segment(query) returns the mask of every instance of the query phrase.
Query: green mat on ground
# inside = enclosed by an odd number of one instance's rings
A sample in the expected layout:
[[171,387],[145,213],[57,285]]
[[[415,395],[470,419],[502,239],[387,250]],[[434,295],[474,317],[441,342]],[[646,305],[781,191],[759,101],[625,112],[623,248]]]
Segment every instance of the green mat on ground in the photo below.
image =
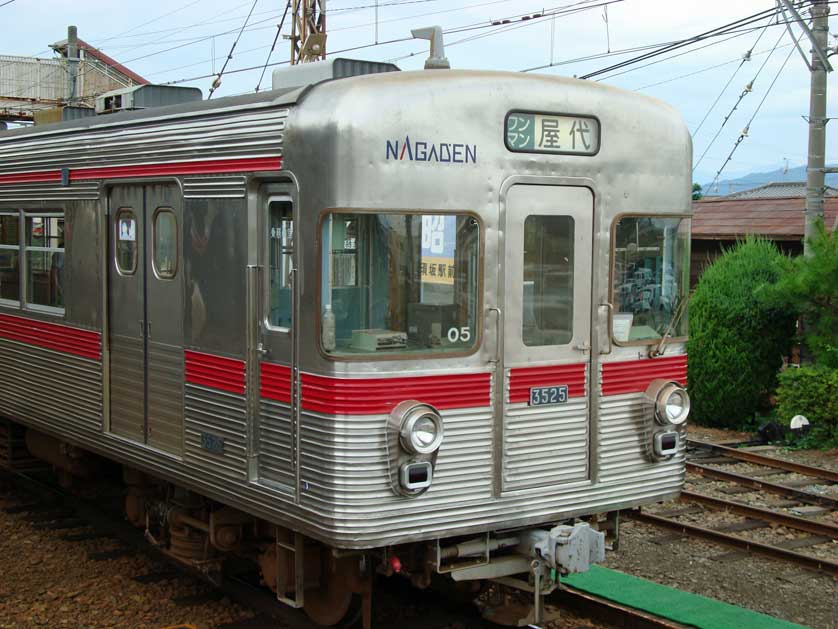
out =
[[598,566],[592,566],[589,572],[562,577],[562,584],[609,600],[619,604],[639,609],[670,620],[702,629],[784,629],[801,628],[803,626],[719,601],[655,583],[650,581]]

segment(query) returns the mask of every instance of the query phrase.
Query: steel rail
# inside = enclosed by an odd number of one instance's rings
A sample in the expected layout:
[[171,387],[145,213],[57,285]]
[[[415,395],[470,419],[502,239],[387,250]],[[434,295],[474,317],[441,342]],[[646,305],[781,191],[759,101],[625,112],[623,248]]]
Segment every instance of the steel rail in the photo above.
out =
[[685,490],[681,492],[680,501],[698,503],[717,510],[729,511],[747,517],[819,535],[831,537],[833,539],[838,539],[838,525],[817,521],[752,506],[737,502],[721,499],[706,495]]
[[686,629],[687,626],[650,613],[614,602],[609,600],[562,584],[557,591],[548,597],[548,601],[561,607],[569,609],[585,617],[626,629]]
[[838,471],[835,471],[767,456],[718,444],[699,441],[687,438],[687,446],[698,448],[739,460],[774,468],[781,469],[791,472],[818,478],[838,483]]
[[686,464],[687,470],[703,476],[735,483],[749,487],[791,497],[800,502],[828,507],[834,510],[838,510],[838,499],[803,491],[783,485],[760,480],[744,475],[717,469],[688,461]]
[[838,563],[764,543],[750,540],[707,528],[680,522],[664,517],[638,511],[631,511],[626,514],[633,519],[682,532],[689,535],[732,546],[751,552],[791,561],[809,568],[814,568],[838,577]]

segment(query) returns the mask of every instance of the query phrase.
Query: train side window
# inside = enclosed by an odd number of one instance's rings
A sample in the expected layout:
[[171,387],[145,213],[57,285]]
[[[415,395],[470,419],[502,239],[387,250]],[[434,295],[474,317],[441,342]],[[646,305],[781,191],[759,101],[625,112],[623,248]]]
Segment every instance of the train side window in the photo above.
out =
[[570,216],[529,215],[525,220],[523,249],[524,261],[522,334],[524,345],[531,346],[562,345],[571,342],[573,331],[574,222]]
[[155,212],[153,220],[153,265],[156,275],[161,279],[172,279],[176,276],[178,264],[178,232],[176,216],[170,208],[158,208]]
[[131,208],[120,208],[117,213],[116,218],[116,245],[115,249],[116,265],[119,272],[124,275],[131,275],[135,273],[137,265],[138,254],[137,249],[137,224],[135,214]]
[[18,306],[20,302],[20,218],[18,213],[0,214],[0,303],[7,303]]
[[51,212],[43,214],[25,213],[25,229],[24,254],[27,307],[34,310],[42,310],[57,314],[64,314],[64,288],[65,248],[64,216],[63,212]]
[[290,328],[292,315],[292,296],[291,271],[293,267],[294,239],[293,207],[291,201],[272,201],[269,205],[269,280],[270,284],[269,297],[269,313],[268,320],[270,325],[279,328]]

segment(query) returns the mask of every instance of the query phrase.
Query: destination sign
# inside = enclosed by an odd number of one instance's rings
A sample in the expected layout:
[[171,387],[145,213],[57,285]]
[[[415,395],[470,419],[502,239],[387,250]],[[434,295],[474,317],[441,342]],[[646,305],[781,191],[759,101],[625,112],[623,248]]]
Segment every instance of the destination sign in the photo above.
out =
[[592,116],[521,112],[512,111],[507,115],[505,129],[505,144],[510,151],[560,154],[593,155],[598,152],[600,145],[600,125],[598,120]]

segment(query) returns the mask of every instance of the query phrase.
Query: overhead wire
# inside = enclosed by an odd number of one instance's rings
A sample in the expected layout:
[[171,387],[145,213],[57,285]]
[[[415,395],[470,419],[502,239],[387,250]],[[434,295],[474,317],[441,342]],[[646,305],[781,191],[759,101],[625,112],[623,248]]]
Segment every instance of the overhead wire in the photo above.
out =
[[277,30],[271,47],[269,51],[258,82],[254,92],[259,92],[270,58],[274,51],[278,40],[280,36],[283,25],[291,5],[291,0],[288,0],[286,7],[280,22],[277,27]]
[[216,76],[210,88],[207,99],[210,100],[215,92],[221,84],[221,79],[226,69],[229,62],[232,58],[236,47],[259,0],[254,0],[253,4],[236,38],[233,43],[229,53],[220,71]]
[[754,84],[765,67],[782,39],[785,35],[785,31],[782,31],[774,46],[758,69],[752,80],[745,86],[731,109],[724,118],[719,128],[693,167],[693,173],[697,169],[700,164],[721,133],[727,123],[731,118],[745,97],[752,92]]
[[[773,87],[795,51],[794,46],[783,62],[752,115],[735,142],[729,154],[717,172],[712,182],[709,187],[711,190],[716,184],[720,176],[724,169],[731,160],[735,152],[744,139],[748,137],[751,125],[761,109]],[[803,38],[802,34],[796,41],[798,42]]]

